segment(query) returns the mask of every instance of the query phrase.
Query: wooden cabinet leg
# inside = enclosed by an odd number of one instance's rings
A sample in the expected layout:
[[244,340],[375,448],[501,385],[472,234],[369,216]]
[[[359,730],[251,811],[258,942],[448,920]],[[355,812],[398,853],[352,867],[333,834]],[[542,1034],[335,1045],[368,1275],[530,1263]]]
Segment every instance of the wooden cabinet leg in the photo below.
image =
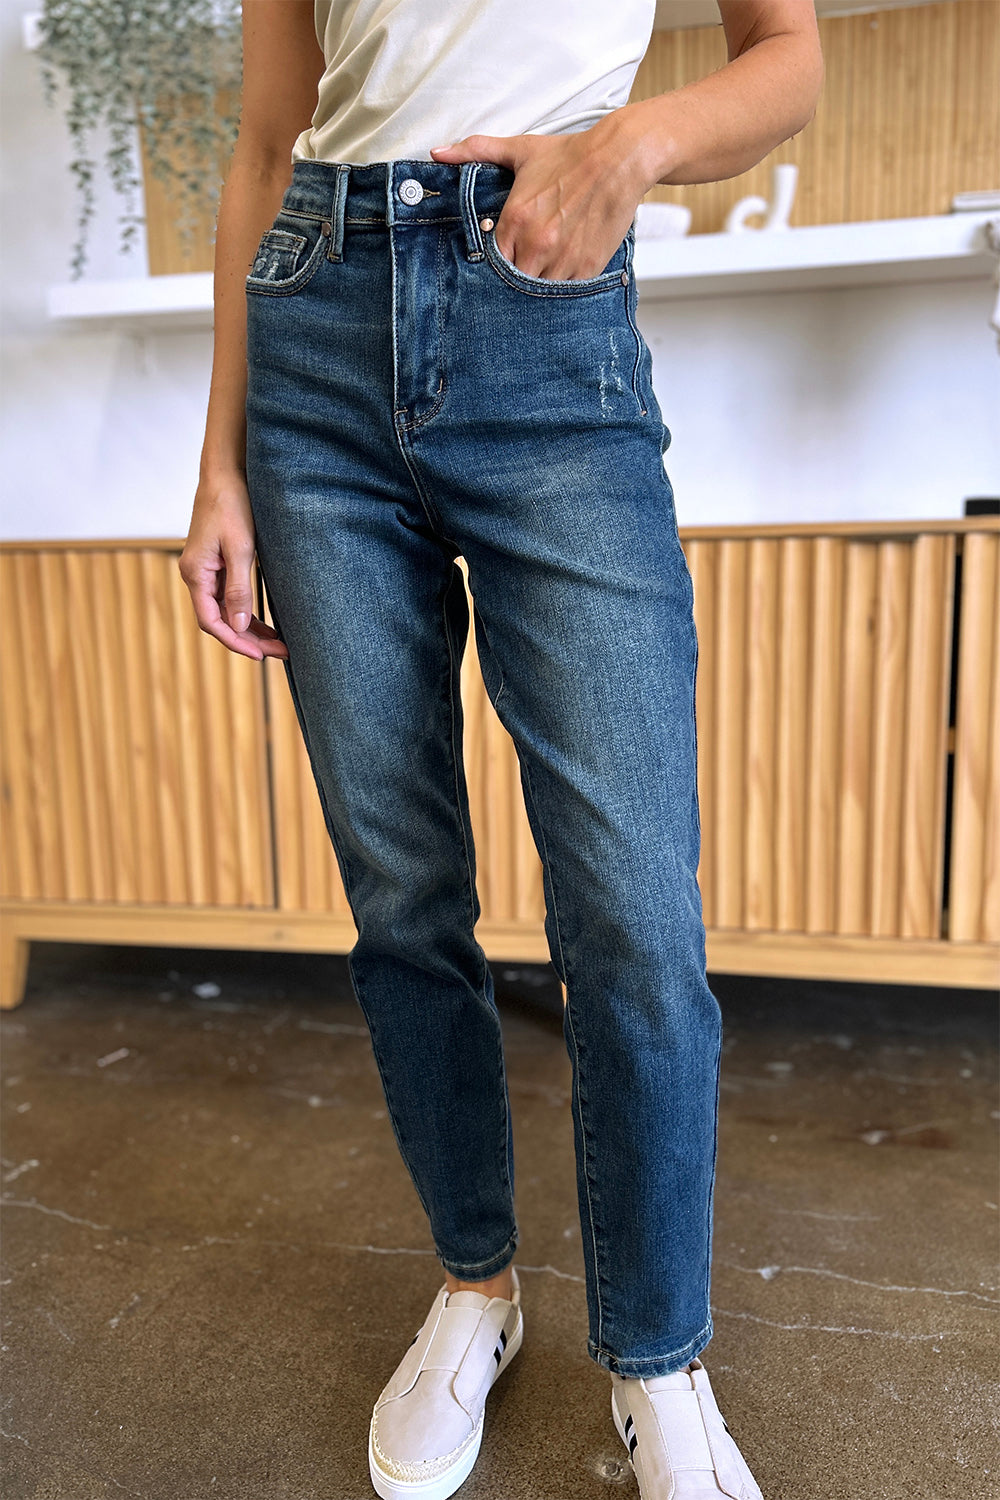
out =
[[0,1010],[16,1008],[23,1000],[30,948],[30,940],[18,933],[9,917],[0,921]]

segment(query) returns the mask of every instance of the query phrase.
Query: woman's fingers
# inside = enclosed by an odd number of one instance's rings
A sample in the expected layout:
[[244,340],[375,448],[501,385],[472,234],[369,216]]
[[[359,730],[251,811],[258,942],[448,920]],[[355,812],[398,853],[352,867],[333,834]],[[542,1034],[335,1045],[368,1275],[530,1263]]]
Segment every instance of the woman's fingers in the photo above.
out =
[[288,650],[273,628],[253,615],[252,566],[255,553],[255,536],[246,505],[219,504],[217,495],[198,494],[192,526],[178,564],[181,575],[189,589],[198,626],[235,653],[260,661],[264,656],[288,657]]

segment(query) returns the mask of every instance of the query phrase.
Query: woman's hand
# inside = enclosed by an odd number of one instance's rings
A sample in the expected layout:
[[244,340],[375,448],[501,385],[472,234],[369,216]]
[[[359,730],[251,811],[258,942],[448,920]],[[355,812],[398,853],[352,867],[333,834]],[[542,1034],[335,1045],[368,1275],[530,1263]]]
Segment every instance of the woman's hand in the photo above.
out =
[[624,237],[650,184],[645,181],[636,155],[626,145],[612,114],[585,131],[558,135],[533,134],[505,137],[475,134],[446,147],[431,147],[433,159],[444,162],[491,161],[510,168],[516,176],[494,230],[497,248],[525,274],[553,279],[585,279],[603,271]]
[[243,474],[202,477],[196,493],[190,530],[177,566],[190,591],[199,627],[222,642],[230,651],[259,660],[266,656],[289,657],[288,649],[273,629],[253,615],[251,572],[255,551],[255,532],[248,492]]

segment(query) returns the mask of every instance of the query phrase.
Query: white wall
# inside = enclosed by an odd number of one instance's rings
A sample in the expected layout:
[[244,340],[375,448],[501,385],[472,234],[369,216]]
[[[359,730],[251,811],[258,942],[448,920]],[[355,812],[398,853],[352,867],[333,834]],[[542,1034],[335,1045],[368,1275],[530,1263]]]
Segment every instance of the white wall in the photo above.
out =
[[673,439],[665,457],[682,525],[807,520],[960,517],[964,496],[1000,494],[1000,364],[996,333],[988,326],[995,293],[988,277],[982,280],[714,297],[650,305],[641,325],[652,347],[656,394]]
[[[989,319],[994,292],[984,281],[650,302],[641,312],[643,330],[652,347],[657,394],[673,439],[666,458],[681,524],[959,516],[964,495],[1000,493],[1000,361]],[[0,0],[0,69],[3,75],[0,294],[4,349],[3,488],[0,494],[0,538],[21,539],[186,535],[197,476],[211,366],[211,332],[193,331],[135,337],[121,333],[68,333],[47,321],[45,294],[49,283],[69,280],[77,208],[60,93],[53,109],[43,99],[36,56],[21,46],[21,17],[32,0]],[[132,257],[118,254],[120,200],[101,186],[85,275],[89,278],[145,275],[144,243]],[[101,161],[104,141],[95,138],[92,153]]]

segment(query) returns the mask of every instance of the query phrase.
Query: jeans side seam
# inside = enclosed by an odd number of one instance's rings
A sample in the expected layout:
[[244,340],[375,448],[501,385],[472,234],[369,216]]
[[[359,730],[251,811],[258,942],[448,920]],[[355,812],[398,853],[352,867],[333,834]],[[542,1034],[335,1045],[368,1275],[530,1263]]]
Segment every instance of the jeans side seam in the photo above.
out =
[[633,246],[632,237],[627,238],[626,265],[629,275],[629,281],[625,289],[625,302],[626,316],[633,335],[636,347],[636,354],[632,376],[632,389],[640,414],[645,417],[647,413],[639,388],[639,376],[642,362],[643,344],[633,307],[636,297],[636,289],[634,277],[632,273],[633,259]]
[[589,1224],[594,1262],[594,1279],[597,1310],[597,1341],[601,1341],[603,1324],[603,1307],[601,1295],[599,1258],[589,1170],[589,1157],[580,1082],[580,1054],[572,1013],[569,988],[569,971],[565,959],[555,886],[545,833],[531,779],[527,757],[522,757],[525,784],[532,804],[541,841],[544,863],[548,868],[554,921],[561,966],[566,982],[565,1012],[574,1051],[574,1086],[581,1129],[581,1142],[583,1150],[582,1173],[586,1189]]

